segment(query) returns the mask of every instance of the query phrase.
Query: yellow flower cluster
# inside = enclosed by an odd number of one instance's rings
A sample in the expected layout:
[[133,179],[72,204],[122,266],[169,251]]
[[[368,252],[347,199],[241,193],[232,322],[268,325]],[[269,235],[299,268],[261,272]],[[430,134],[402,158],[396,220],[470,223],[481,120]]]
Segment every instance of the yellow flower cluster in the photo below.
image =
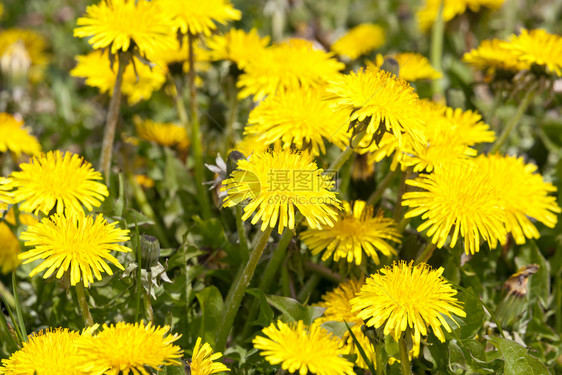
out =
[[467,63],[479,69],[486,70],[487,74],[492,74],[497,70],[502,70],[515,72],[529,69],[534,65],[539,66],[549,73],[553,73],[558,76],[562,76],[562,37],[549,33],[542,29],[530,30],[522,29],[520,35],[513,35],[506,41],[496,39],[486,40],[482,41],[479,47],[467,53],[463,56],[463,60]]
[[0,368],[0,374],[10,375],[36,373],[41,374],[76,374],[80,375],[125,374],[148,374],[145,368],[156,370],[164,366],[172,364],[178,365],[181,354],[181,349],[173,343],[181,337],[177,335],[166,335],[170,331],[170,326],[156,327],[150,323],[146,324],[142,323],[131,324],[122,322],[110,326],[104,325],[102,330],[96,334],[97,326],[85,330],[81,333],[60,328],[41,331],[36,334],[31,334],[21,349],[12,354],[9,359],[3,359]]
[[422,30],[427,31],[434,23],[437,17],[442,2],[443,4],[442,15],[444,23],[453,19],[454,17],[465,13],[468,9],[474,12],[478,12],[482,8],[487,8],[493,10],[501,8],[505,0],[425,0],[424,6],[420,8],[416,14],[419,26]]

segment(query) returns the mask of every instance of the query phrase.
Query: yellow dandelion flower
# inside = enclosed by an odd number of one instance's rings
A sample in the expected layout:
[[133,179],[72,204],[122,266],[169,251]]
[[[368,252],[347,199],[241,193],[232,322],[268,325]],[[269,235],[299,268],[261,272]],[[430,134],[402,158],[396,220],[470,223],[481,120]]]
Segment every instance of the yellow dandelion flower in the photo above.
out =
[[32,158],[29,163],[23,163],[19,165],[21,171],[15,171],[10,175],[11,185],[15,188],[14,193],[15,203],[23,202],[19,208],[26,212],[42,212],[47,215],[55,206],[58,213],[62,213],[65,208],[77,211],[83,211],[81,204],[88,210],[98,207],[109,194],[107,187],[102,183],[96,180],[102,180],[101,173],[94,170],[91,164],[78,155],[67,152],[63,154],[57,150]]
[[413,358],[419,355],[421,336],[427,336],[429,326],[435,335],[441,342],[445,341],[443,329],[451,333],[451,328],[443,316],[453,319],[452,314],[462,317],[467,316],[455,296],[458,292],[442,277],[443,267],[435,270],[428,265],[423,263],[417,266],[401,261],[388,266],[369,277],[355,298],[351,300],[352,311],[357,313],[358,317],[364,320],[366,325],[378,328],[384,326],[384,334],[392,334],[395,339],[399,339],[404,331],[410,330],[414,344],[413,351]]
[[243,69],[248,63],[256,58],[268,45],[270,40],[269,36],[260,37],[256,29],[252,29],[247,34],[244,30],[232,29],[223,35],[216,35],[208,39],[206,43],[209,49],[212,60],[228,60],[236,63],[239,69]]
[[302,233],[301,238],[314,255],[323,252],[322,260],[326,260],[333,256],[334,261],[343,259],[350,263],[361,264],[364,254],[378,265],[380,261],[378,252],[388,256],[397,255],[396,251],[386,241],[400,243],[401,236],[393,219],[385,218],[380,214],[373,216],[373,206],[367,206],[365,201],[358,200],[353,203],[343,202],[343,210],[332,227],[325,227],[319,230],[315,229],[308,230]]
[[462,0],[461,1],[455,0],[425,0],[424,6],[417,11],[416,16],[420,29],[426,31],[430,29],[437,17],[441,1],[443,1],[443,8],[442,17],[444,22],[447,22],[451,20],[456,16],[466,12],[466,2]]
[[[478,11],[483,7],[493,10],[498,9],[502,6],[505,0],[443,0],[443,11],[442,16],[444,22],[448,22],[458,15],[463,14],[467,9],[467,7],[474,12]],[[440,5],[442,0],[425,0],[424,6],[417,11],[416,16],[420,29],[426,31],[430,29],[437,17]]]
[[[173,70],[175,69],[169,66],[175,64],[182,64],[183,72],[185,73],[189,72],[189,45],[187,36],[183,36],[181,40],[175,37],[174,42],[171,46],[165,45],[157,46],[151,55],[146,58],[156,66],[152,69],[158,69],[162,71]],[[212,61],[210,52],[203,47],[201,42],[194,43],[195,70],[198,72],[208,71],[211,67],[210,61]]]
[[222,353],[213,353],[212,349],[208,343],[203,343],[201,346],[202,339],[198,336],[193,353],[190,365],[191,375],[209,375],[221,372],[230,371],[225,365],[219,362],[213,362],[222,357]]
[[421,119],[421,112],[419,98],[410,85],[405,81],[388,72],[374,68],[350,73],[330,82],[327,91],[333,94],[332,105],[334,109],[341,110],[348,114],[350,123],[361,123],[366,124],[367,140],[390,131],[401,143],[402,134],[407,133],[416,140],[425,143],[423,135],[423,123]]
[[88,42],[96,49],[110,48],[111,53],[115,55],[118,51],[127,52],[131,46],[136,46],[141,54],[150,56],[155,48],[162,45],[172,45],[175,36],[168,17],[162,11],[158,1],[134,0],[102,0],[100,3],[88,6],[84,17],[80,17],[77,21],[77,26],[74,30],[74,37],[89,38]]
[[3,359],[0,368],[0,374],[7,375],[30,375],[35,374],[42,375],[46,374],[69,375],[85,375],[89,373],[78,369],[82,362],[81,354],[77,344],[81,338],[79,333],[66,329],[58,328],[45,330],[28,336],[28,340],[24,342],[22,348],[14,353],[7,359]]
[[312,373],[320,375],[353,375],[353,364],[341,356],[345,354],[344,349],[340,347],[340,339],[332,335],[319,325],[305,326],[303,321],[288,324],[278,321],[263,329],[264,336],[256,336],[253,340],[254,347],[261,350],[261,354],[272,365],[281,364],[282,369],[292,373],[297,372],[301,375]]
[[422,189],[421,191],[408,192],[403,195],[402,205],[410,207],[410,211],[405,214],[406,218],[421,216],[424,221],[416,230],[421,231],[428,229],[427,236],[432,237],[431,241],[439,248],[443,247],[449,235],[453,231],[449,246],[454,247],[460,235],[464,240],[464,248],[467,254],[473,254],[479,251],[481,238],[487,242],[492,249],[499,243],[506,243],[505,213],[501,205],[502,187],[495,184],[492,176],[471,159],[455,161],[436,169],[430,174],[423,174],[412,180],[407,180],[406,184]]
[[[398,65],[398,76],[403,79],[409,82],[419,81],[417,80],[436,79],[441,78],[441,73],[435,70],[431,65],[428,59],[424,56],[420,54],[412,52],[406,52],[402,53],[394,54],[384,57],[381,55],[377,55],[375,62],[375,66],[380,67],[383,65],[385,59],[393,59]],[[372,63],[368,62],[367,66],[373,65]]]
[[549,72],[553,72],[558,76],[562,76],[562,36],[551,34],[542,29],[530,30],[530,31],[523,29],[518,36],[512,35],[509,42],[503,43],[503,48],[510,50],[517,56],[518,61],[531,65],[536,64],[545,67]]
[[31,155],[35,155],[41,153],[41,147],[37,139],[29,133],[29,129],[23,126],[23,121],[17,120],[13,115],[6,113],[0,113],[0,152],[4,152],[9,151],[14,153],[18,157],[23,153]]
[[172,19],[172,23],[174,30],[178,30],[183,34],[203,34],[210,37],[212,31],[216,29],[216,22],[223,24],[236,20],[241,20],[241,12],[233,7],[230,0],[204,0],[206,1],[190,0],[177,1],[175,0],[159,0],[167,15]]
[[180,365],[181,351],[180,347],[172,344],[181,337],[177,334],[167,335],[170,330],[169,326],[154,326],[149,322],[146,326],[143,322],[133,324],[120,322],[115,325],[108,326],[104,323],[103,330],[96,335],[84,337],[78,344],[84,355],[84,359],[80,366],[81,370],[93,375],[141,374],[148,375],[149,373],[145,367],[157,370],[163,366],[172,365]]
[[145,188],[150,188],[154,187],[155,183],[153,179],[143,174],[138,174],[134,176],[136,183]]
[[[18,257],[21,252],[20,242],[12,230],[7,223],[12,225],[16,225],[15,215],[13,210],[11,208],[6,214],[4,220],[7,222],[0,222],[0,271],[5,274],[17,268],[21,262]],[[37,219],[33,216],[29,214],[19,214],[19,222],[24,225],[31,225],[37,223]]]
[[[334,290],[329,292],[322,296],[322,300],[318,305],[325,309],[323,315],[315,320],[315,322],[322,323],[333,321],[343,322],[347,322],[366,354],[374,365],[376,362],[375,349],[373,345],[361,330],[364,323],[362,319],[358,317],[356,313],[352,312],[352,307],[350,300],[354,298],[361,289],[364,284],[364,280],[348,280],[338,285]],[[356,365],[366,369],[367,365],[358,350],[353,339],[347,331],[341,338],[345,343],[345,347],[350,355],[357,355]]]
[[498,39],[492,39],[490,40],[483,40],[478,47],[463,55],[463,61],[472,66],[478,69],[485,70],[488,75],[494,74],[496,70],[513,71],[514,72],[531,68],[530,64],[517,59],[517,54],[513,51],[506,47],[505,42]]
[[501,191],[500,201],[505,214],[507,231],[512,234],[517,244],[524,244],[526,238],[539,238],[540,234],[531,219],[538,221],[551,228],[555,227],[561,209],[556,202],[556,197],[550,194],[556,192],[557,188],[551,183],[545,182],[540,174],[536,173],[537,167],[532,164],[527,164],[520,158],[496,155],[480,156],[477,161],[489,175],[494,177],[495,183]]
[[4,275],[16,269],[20,263],[18,256],[20,254],[21,250],[20,244],[18,239],[10,228],[6,223],[2,222],[0,225],[0,270]]
[[331,50],[337,54],[346,56],[353,60],[381,46],[385,43],[385,34],[383,29],[381,26],[373,24],[361,24],[348,31],[345,35],[340,38],[331,46]]
[[42,278],[47,278],[57,271],[55,276],[60,279],[65,272],[69,271],[71,285],[76,285],[81,279],[86,287],[94,281],[93,276],[98,280],[102,278],[101,273],[105,272],[112,276],[112,271],[105,261],[109,261],[120,269],[124,269],[117,259],[111,255],[110,251],[128,252],[132,250],[117,243],[129,240],[129,231],[116,228],[117,222],[108,223],[101,213],[95,217],[85,215],[82,210],[74,211],[67,211],[63,214],[57,213],[45,218],[39,223],[28,227],[26,231],[21,234],[20,239],[24,241],[26,246],[34,246],[34,248],[19,255],[20,259],[26,264],[40,259],[44,260],[30,272],[30,278],[47,269]]
[[135,117],[135,126],[138,136],[144,140],[168,147],[174,147],[176,146],[180,149],[184,150],[188,148],[190,142],[185,127],[171,123],[158,123],[148,119],[142,121],[139,117]]
[[5,210],[8,206],[8,204],[10,204],[14,203],[14,196],[12,190],[12,186],[10,178],[0,177],[0,210]]
[[24,50],[32,65],[39,67],[44,65],[48,62],[48,58],[45,52],[47,47],[46,39],[41,35],[34,31],[26,29],[19,29],[16,28],[12,29],[5,29],[0,32],[0,58],[4,57],[12,52],[15,45],[20,44],[22,45]]
[[256,136],[258,141],[271,144],[280,139],[284,149],[294,146],[297,150],[306,151],[311,151],[313,155],[317,156],[326,152],[325,141],[333,143],[342,149],[346,147],[349,142],[349,138],[346,134],[347,128],[347,115],[342,111],[334,112],[323,98],[325,90],[297,88],[289,91],[281,91],[274,95],[269,96],[251,111],[244,134]]
[[246,157],[248,157],[254,153],[260,153],[269,150],[270,145],[260,140],[261,137],[257,135],[245,135],[240,141],[236,142],[234,147],[231,151],[237,151],[242,153]]
[[306,89],[321,86],[338,75],[339,70],[344,69],[345,65],[333,58],[333,54],[314,49],[311,43],[301,40],[293,39],[286,42],[274,45],[257,54],[254,59],[248,62],[244,72],[239,78],[237,86],[241,88],[238,98],[245,98],[252,95],[254,100],[258,101],[267,96],[283,90],[289,91],[301,87]]
[[334,182],[330,180],[309,156],[285,150],[276,150],[272,152],[266,151],[252,154],[249,159],[241,159],[238,163],[238,167],[228,179],[224,180],[221,190],[227,192],[224,202],[224,207],[232,207],[249,199],[249,203],[244,208],[243,220],[247,220],[256,211],[251,221],[252,225],[262,220],[261,228],[262,232],[268,227],[274,228],[278,223],[278,232],[282,233],[284,228],[294,229],[295,223],[295,208],[302,214],[311,228],[320,228],[331,225],[337,216],[334,206],[339,208],[339,202],[334,191],[330,191]]
[[463,111],[459,108],[454,109],[446,106],[424,100],[426,123],[431,125],[425,127],[425,133],[428,143],[426,147],[405,151],[411,156],[405,156],[405,164],[414,166],[414,172],[426,171],[430,172],[437,166],[452,162],[457,159],[476,156],[477,151],[470,147],[483,142],[492,143],[495,139],[495,134],[488,125],[483,122],[480,114],[470,110]]
[[[152,68],[141,62],[136,58],[133,58],[133,63],[127,65],[123,74],[122,88],[122,92],[128,99],[129,104],[134,104],[142,100],[148,100],[151,96],[153,92],[161,88],[166,81],[166,72],[159,65]],[[106,94],[112,95],[117,73],[117,64],[114,65],[112,70],[108,56],[99,51],[94,51],[87,55],[77,56],[77,66],[70,72],[72,76],[84,78],[87,85],[93,87],[97,87],[102,94]]]
[[386,157],[392,157],[390,169],[394,171],[399,166],[403,169],[410,165],[405,163],[407,156],[406,152],[411,153],[411,150],[417,150],[426,146],[414,140],[406,133],[402,137],[402,146],[400,147],[398,141],[395,136],[390,133],[385,133],[379,143],[377,144],[369,139],[364,139],[360,142],[356,152],[362,155],[367,153],[367,161],[368,165],[372,166]]
[[464,0],[469,8],[474,12],[477,12],[483,7],[493,10],[501,8],[505,1],[506,0]]

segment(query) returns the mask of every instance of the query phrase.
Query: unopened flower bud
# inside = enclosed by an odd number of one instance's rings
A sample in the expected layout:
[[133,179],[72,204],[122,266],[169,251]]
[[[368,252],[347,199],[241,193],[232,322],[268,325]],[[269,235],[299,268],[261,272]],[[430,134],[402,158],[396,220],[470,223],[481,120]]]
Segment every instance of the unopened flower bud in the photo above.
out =
[[146,270],[150,270],[152,266],[156,265],[158,263],[160,255],[160,245],[158,240],[156,237],[144,234],[140,236],[141,256],[142,267],[146,269]]

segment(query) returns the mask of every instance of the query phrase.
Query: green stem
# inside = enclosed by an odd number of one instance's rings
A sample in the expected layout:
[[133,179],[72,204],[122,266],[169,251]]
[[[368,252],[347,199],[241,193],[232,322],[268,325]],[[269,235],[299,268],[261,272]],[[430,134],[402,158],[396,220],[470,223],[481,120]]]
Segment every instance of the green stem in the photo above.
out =
[[360,142],[364,137],[366,133],[366,130],[364,130],[357,135],[351,140],[351,145],[347,146],[345,150],[337,157],[327,170],[330,171],[335,171],[339,170],[342,166],[349,158],[354,152],[356,147],[358,146]]
[[21,332],[23,341],[27,341],[27,334],[23,318],[23,311],[20,302],[19,295],[17,287],[17,281],[16,272],[15,269],[12,273],[12,282],[14,302],[15,302],[16,315]]
[[321,264],[315,263],[309,260],[307,260],[304,265],[305,270],[313,272],[313,273],[333,282],[338,283],[342,282],[343,280],[342,276],[338,273],[333,271],[329,268]]
[[390,184],[394,178],[399,173],[399,169],[395,169],[397,170],[392,171],[386,175],[384,179],[380,182],[376,189],[369,197],[367,201],[367,205],[372,205],[376,204]]
[[94,325],[94,321],[91,315],[88,305],[86,297],[83,283],[78,282],[75,287],[82,316],[85,322],[88,327],[92,327]]
[[423,250],[416,259],[413,265],[417,265],[421,263],[427,263],[427,262],[431,257],[433,253],[437,246],[433,242],[429,241]]
[[248,260],[240,277],[232,286],[227,296],[225,303],[225,311],[220,325],[216,335],[216,351],[223,352],[226,346],[226,342],[233,325],[234,321],[247,287],[253,276],[258,263],[263,253],[273,228],[269,227],[262,233],[256,246],[253,250]]
[[[316,288],[319,283],[325,275],[324,273],[314,273],[305,283],[300,290],[297,295],[297,299],[302,302],[308,301],[312,293]],[[332,261],[331,259],[325,262],[325,266],[328,267],[331,265]]]
[[138,233],[138,227],[135,222],[136,228],[135,234],[136,238],[137,258],[137,272],[136,276],[137,282],[136,299],[135,322],[138,322],[139,317],[140,313],[140,305],[143,291],[142,280],[141,282],[142,276],[142,255],[141,250],[140,239]]
[[134,178],[130,178],[130,184],[132,187],[134,197],[142,213],[152,220],[154,224],[153,228],[157,236],[163,247],[167,248],[171,247],[166,235],[166,234],[157,218],[155,213],[150,204],[142,187],[138,184]]
[[235,209],[236,221],[236,226],[239,237],[239,241],[240,253],[242,261],[245,262],[248,260],[249,254],[248,241],[247,243],[246,233],[243,220],[242,219],[243,214],[243,210],[238,204]]
[[[261,278],[258,285],[259,289],[263,291],[266,295],[268,293],[270,286],[273,281],[286,257],[288,245],[293,237],[293,230],[285,229],[270,259],[261,275]],[[259,301],[255,299],[253,300],[250,310],[250,314],[244,325],[242,332],[242,337],[247,337],[251,328],[259,312]]]
[[308,300],[313,290],[315,290],[317,286],[321,279],[321,276],[318,274],[313,274],[305,283],[298,293],[297,298],[300,302],[304,302]]
[[113,146],[120,108],[121,98],[121,90],[124,71],[127,64],[126,58],[128,58],[122,54],[118,54],[118,68],[114,87],[106,120],[106,125],[105,127],[100,160],[100,169],[105,176],[106,184],[109,184]]
[[[443,51],[444,27],[443,12],[444,4],[444,0],[441,0],[436,18],[432,28],[430,52],[431,64],[435,70],[442,73],[442,65],[441,63]],[[443,97],[443,92],[442,79],[438,79],[432,80],[432,92],[434,96]]]
[[486,119],[487,123],[493,126],[493,119],[497,109],[501,102],[503,97],[503,93],[501,89],[497,87],[497,90],[495,94],[491,105],[487,112],[486,117]]
[[235,128],[235,124],[238,117],[239,108],[238,104],[237,91],[236,85],[235,78],[229,75],[227,85],[228,85],[227,90],[228,100],[229,104],[228,109],[228,115],[226,124],[225,135],[224,153],[227,155],[230,148],[233,143]]
[[[519,0],[509,0],[503,5],[504,18],[505,22],[502,34],[502,38],[506,38],[515,31],[515,26],[517,22],[517,15],[519,4]],[[555,9],[550,9],[553,11]]]
[[378,344],[375,344],[375,366],[376,374],[379,375],[384,375],[385,371],[384,372],[385,367],[382,356],[382,346],[380,343],[376,343]]
[[154,315],[149,292],[144,291],[143,295],[143,299],[146,315],[148,320],[152,323],[154,323]]
[[11,308],[15,308],[15,301],[14,297],[7,287],[0,281],[0,296],[1,294]]
[[294,234],[292,230],[285,229],[283,234],[280,239],[276,248],[273,253],[273,254],[265,268],[261,279],[259,283],[259,288],[265,292],[266,294],[268,290],[285,258],[287,251],[288,246]]
[[396,203],[394,207],[393,218],[395,222],[401,222],[402,212],[402,207],[401,205],[402,201],[402,197],[406,189],[406,181],[409,177],[411,169],[409,166],[405,171],[402,172],[402,177],[399,189],[399,191]]
[[555,288],[556,292],[553,306],[555,306],[555,326],[556,332],[562,332],[562,273],[559,271],[555,278]]
[[400,355],[401,364],[400,362],[401,371],[401,375],[408,375],[412,374],[410,366],[410,364],[406,342],[406,341],[403,334],[401,338],[399,339]]
[[533,86],[528,89],[523,99],[520,103],[514,115],[510,120],[506,127],[503,130],[500,136],[496,141],[490,150],[490,154],[496,153],[505,142],[510,134],[516,126],[520,120],[522,116],[530,104],[533,98],[536,93],[536,86]]
[[180,121],[186,128],[189,126],[189,122],[182,95],[181,89],[176,84],[176,91],[175,100],[174,98],[176,108]]
[[194,49],[195,37],[191,32],[188,35],[189,59],[189,68],[188,77],[190,96],[191,137],[192,149],[194,163],[194,167],[196,188],[201,211],[202,218],[206,220],[211,217],[210,202],[204,183],[205,169],[203,161],[203,156],[201,139],[200,134],[200,126],[197,109],[197,88],[195,82],[196,77],[195,64],[195,54]]

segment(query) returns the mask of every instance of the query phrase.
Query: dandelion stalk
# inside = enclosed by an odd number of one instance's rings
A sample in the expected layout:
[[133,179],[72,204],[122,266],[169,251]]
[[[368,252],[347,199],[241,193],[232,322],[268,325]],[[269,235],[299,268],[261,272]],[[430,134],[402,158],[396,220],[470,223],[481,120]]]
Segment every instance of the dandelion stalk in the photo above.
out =
[[17,286],[17,280],[16,273],[15,269],[12,273],[12,281],[14,301],[15,303],[16,314],[21,332],[23,341],[27,341],[27,334],[23,318],[23,314],[20,302]]
[[94,325],[94,321],[91,315],[88,305],[85,293],[85,289],[82,282],[78,282],[75,287],[80,308],[82,316],[85,322],[88,327],[92,327]]
[[200,127],[197,109],[197,90],[195,82],[196,77],[195,64],[195,53],[194,49],[195,35],[189,32],[188,37],[189,59],[189,67],[188,78],[190,94],[190,108],[191,130],[191,136],[192,150],[194,162],[196,187],[203,219],[207,219],[211,217],[210,204],[208,195],[204,185],[204,168],[202,147],[200,133]]
[[378,202],[378,201],[382,196],[384,192],[388,187],[394,178],[399,172],[399,169],[395,169],[397,170],[392,171],[386,175],[384,179],[380,182],[376,189],[369,197],[367,201],[367,205],[373,205]]
[[374,345],[375,349],[375,365],[376,375],[385,375],[385,370],[384,372],[385,367],[382,356],[383,345],[379,344],[381,343],[377,343]]
[[14,308],[15,306],[15,300],[12,294],[6,286],[0,281],[0,294],[6,301],[10,306],[10,307]]
[[402,207],[401,205],[402,201],[402,197],[406,189],[406,181],[409,177],[411,169],[410,167],[403,171],[398,195],[396,203],[394,208],[393,217],[396,222],[401,222],[402,212]]
[[[270,286],[273,281],[286,257],[288,246],[294,234],[292,230],[285,229],[274,251],[261,276],[258,286],[266,295]],[[244,325],[242,332],[242,337],[247,337],[252,326],[259,312],[258,300],[254,300],[251,306],[250,314]]]
[[[436,18],[432,28],[430,54],[431,60],[431,64],[435,70],[442,73],[442,67],[441,63],[443,51],[444,27],[443,12],[444,4],[444,0],[441,0]],[[433,95],[441,97],[443,96],[443,88],[441,79],[436,79],[431,82]]]
[[144,291],[143,296],[144,305],[147,318],[151,323],[154,323],[154,317],[150,294],[148,292]]
[[417,265],[421,263],[427,263],[427,262],[431,257],[433,253],[437,246],[433,242],[429,241],[423,250],[420,254],[416,259],[414,265]]
[[238,204],[235,209],[236,221],[236,226],[239,237],[240,254],[243,261],[247,261],[249,256],[249,252],[244,223],[242,219],[243,213],[243,209]]
[[530,104],[535,95],[537,91],[536,86],[532,86],[526,93],[523,99],[520,103],[514,115],[506,126],[503,130],[500,136],[496,141],[490,150],[490,154],[497,152],[500,148],[506,141],[508,137],[519,122],[522,116]]
[[121,99],[121,89],[124,71],[127,63],[125,55],[119,53],[117,61],[118,65],[117,73],[106,121],[102,146],[99,169],[105,174],[106,184],[109,184],[111,164],[113,146],[120,107]]
[[165,231],[162,227],[151,205],[142,188],[139,184],[135,179],[131,177],[129,182],[132,187],[134,197],[141,210],[141,212],[153,221],[154,225],[153,227],[158,239],[162,244],[164,248],[169,248],[170,244],[166,236]]
[[176,94],[175,101],[176,107],[180,121],[183,124],[189,124],[188,117],[183,101],[181,92],[176,88],[177,93]]
[[230,75],[227,78],[227,82],[228,107],[228,115],[226,124],[225,135],[225,143],[224,150],[225,154],[228,154],[228,151],[233,143],[235,129],[234,128],[238,115],[239,108],[238,104],[237,91],[236,85],[235,78]]
[[366,133],[366,130],[363,130],[353,138],[350,145],[346,147],[346,148],[334,161],[327,170],[335,171],[333,170],[339,170],[354,152],[356,147],[358,146],[360,142],[364,137]]
[[216,338],[216,351],[223,352],[226,346],[226,342],[229,334],[232,327],[241,302],[247,287],[249,284],[253,276],[259,260],[262,255],[273,228],[268,227],[261,235],[257,244],[250,255],[250,257],[247,262],[241,275],[232,286],[227,296],[225,304],[225,311],[223,315],[222,322],[219,327]]
[[405,334],[404,334],[400,337],[399,341],[400,355],[401,364],[400,362],[401,374],[404,375],[409,375],[412,373],[411,371],[409,358],[408,351],[405,338]]

